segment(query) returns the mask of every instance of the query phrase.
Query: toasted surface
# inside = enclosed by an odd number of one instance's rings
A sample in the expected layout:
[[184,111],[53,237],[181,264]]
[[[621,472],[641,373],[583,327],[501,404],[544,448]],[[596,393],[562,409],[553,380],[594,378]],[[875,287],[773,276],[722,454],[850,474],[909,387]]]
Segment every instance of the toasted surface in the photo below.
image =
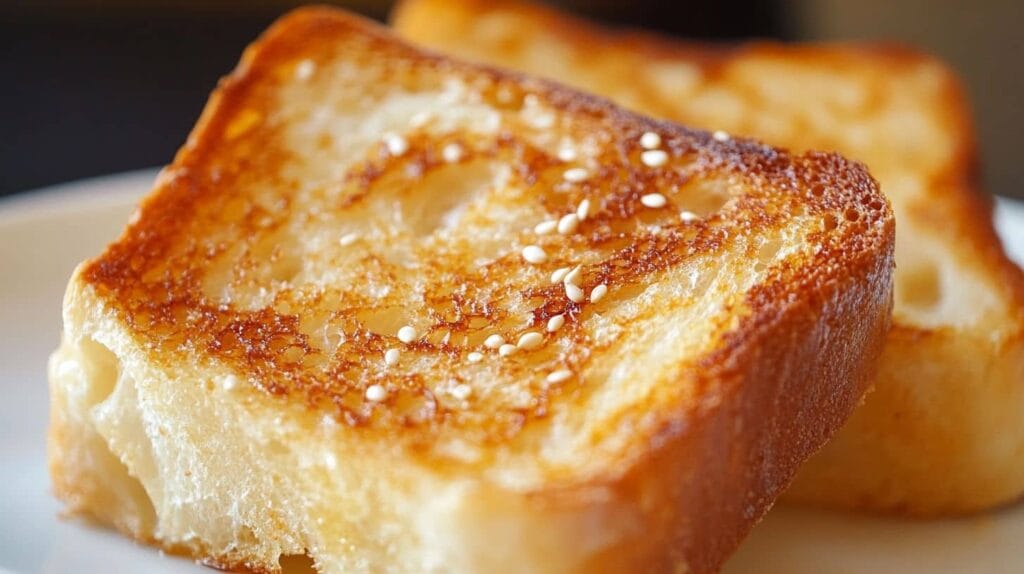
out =
[[834,150],[866,163],[893,205],[898,221],[896,299],[892,331],[873,392],[838,437],[807,465],[788,497],[844,507],[928,514],[971,511],[1014,500],[1024,491],[1024,401],[1024,321],[1021,271],[1004,255],[991,222],[990,203],[977,187],[975,141],[966,104],[955,77],[939,62],[901,48],[866,45],[799,45],[755,44],[730,47],[685,43],[634,32],[612,32],[528,3],[433,0],[405,0],[392,19],[398,32],[411,40],[463,57],[543,75],[609,98],[629,108],[696,127],[752,136],[797,151],[811,149]]
[[[890,209],[864,167],[827,153],[793,156],[749,140],[717,141],[709,134],[643,118],[555,84],[447,60],[406,46],[371,24],[331,9],[302,9],[284,18],[247,51],[239,67],[217,90],[190,138],[118,241],[76,271],[67,292],[63,344],[52,360],[51,468],[57,492],[74,511],[116,526],[137,538],[216,563],[275,572],[281,555],[309,554],[321,572],[542,572],[713,571],[772,503],[804,459],[828,438],[858,403],[889,324],[894,229]],[[657,132],[661,154],[642,156],[641,138]],[[487,341],[496,334],[521,348],[506,356]],[[578,267],[567,279],[552,284],[553,271]],[[536,224],[569,221],[547,233]],[[547,332],[555,315],[565,324]]]

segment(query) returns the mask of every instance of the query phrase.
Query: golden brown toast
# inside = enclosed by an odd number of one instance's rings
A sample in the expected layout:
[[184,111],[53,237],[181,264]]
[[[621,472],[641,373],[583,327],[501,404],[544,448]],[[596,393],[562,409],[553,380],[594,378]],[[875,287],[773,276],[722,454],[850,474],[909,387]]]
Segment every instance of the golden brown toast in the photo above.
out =
[[93,517],[141,540],[215,564],[275,572],[283,555],[308,554],[320,572],[713,572],[789,483],[798,465],[834,433],[861,398],[889,324],[894,233],[891,210],[864,167],[832,154],[792,155],[749,140],[727,139],[644,118],[556,84],[452,61],[411,48],[371,23],[324,7],[286,15],[246,52],[238,69],[218,87],[194,132],[117,242],[77,269],[66,292],[63,343],[52,359],[51,469],[57,493],[72,512]]
[[542,75],[609,98],[629,108],[696,127],[752,136],[797,151],[811,149],[833,150],[866,163],[892,203],[898,220],[896,299],[892,329],[873,392],[836,439],[804,467],[788,498],[850,508],[932,514],[972,511],[1018,499],[1024,487],[1024,327],[1022,273],[1004,254],[991,222],[991,205],[977,186],[975,141],[964,97],[952,72],[934,59],[904,49],[870,45],[784,45],[764,43],[726,47],[674,41],[639,32],[613,32],[529,3],[499,1],[405,0],[392,18],[397,31],[407,38],[454,55]]

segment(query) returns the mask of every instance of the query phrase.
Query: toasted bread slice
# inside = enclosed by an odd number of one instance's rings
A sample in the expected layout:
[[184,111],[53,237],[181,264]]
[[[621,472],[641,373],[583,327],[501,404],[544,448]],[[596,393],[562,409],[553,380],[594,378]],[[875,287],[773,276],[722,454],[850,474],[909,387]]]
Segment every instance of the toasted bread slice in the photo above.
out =
[[749,135],[792,150],[825,149],[865,162],[891,201],[898,220],[896,299],[892,330],[874,391],[843,431],[803,469],[788,498],[851,508],[929,514],[968,512],[1015,500],[1024,488],[1024,338],[1024,283],[1020,270],[1006,258],[991,224],[991,203],[977,189],[974,137],[965,100],[954,76],[936,60],[904,49],[867,45],[798,45],[756,44],[727,47],[680,42],[636,32],[612,32],[531,4],[499,1],[406,0],[392,19],[398,32],[411,40],[463,57],[551,77],[611,99],[634,110],[706,129]]
[[52,361],[51,468],[57,493],[73,512],[90,515],[137,538],[220,565],[276,572],[280,556],[307,553],[321,572],[713,572],[789,482],[798,465],[839,427],[863,395],[890,317],[894,224],[888,205],[863,167],[828,153],[793,156],[748,140],[717,141],[709,134],[649,120],[556,85],[423,54],[367,22],[330,9],[303,9],[284,18],[247,51],[238,69],[218,88],[193,134],[117,243],[76,270],[66,295],[64,341]]

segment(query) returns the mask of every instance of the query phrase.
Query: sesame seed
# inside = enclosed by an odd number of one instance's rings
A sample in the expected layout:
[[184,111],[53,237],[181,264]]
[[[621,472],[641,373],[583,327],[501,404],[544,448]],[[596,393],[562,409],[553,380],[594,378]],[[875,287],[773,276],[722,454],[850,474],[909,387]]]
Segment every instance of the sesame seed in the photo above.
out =
[[577,285],[582,277],[582,270],[581,266],[577,266],[564,276],[563,283]]
[[560,283],[570,271],[570,267],[564,267],[558,269],[552,273],[551,278],[551,283],[554,284]]
[[554,125],[555,121],[554,115],[547,113],[535,113],[530,115],[529,120],[532,126],[539,129],[545,129],[550,128]]
[[373,384],[366,389],[365,394],[366,399],[373,402],[378,402],[386,398],[387,393],[383,386],[377,384]]
[[462,383],[457,385],[451,389],[451,393],[453,397],[459,400],[465,400],[470,397],[473,391],[472,386]]
[[403,155],[408,149],[408,142],[402,136],[395,134],[387,134],[384,138],[384,142],[390,154],[397,157]]
[[578,227],[580,220],[576,213],[571,213],[560,218],[557,225],[557,229],[560,234],[565,235],[573,233]]
[[505,342],[505,338],[498,334],[493,334],[484,341],[484,345],[489,348],[494,349],[501,347]]
[[415,329],[411,325],[407,325],[400,328],[397,333],[397,336],[401,342],[406,343],[411,343],[416,339],[418,335]]
[[558,158],[562,161],[567,162],[573,161],[577,158],[577,154],[575,150],[571,148],[567,147],[562,147],[557,153]]
[[324,414],[320,420],[320,426],[326,431],[333,431],[337,430],[338,426],[338,422],[334,417],[329,414]]
[[389,366],[395,365],[399,360],[401,352],[398,348],[393,348],[387,350],[384,355],[385,364]]
[[587,218],[590,212],[591,203],[589,199],[582,200],[577,208],[576,213],[577,216],[580,221],[585,221]]
[[726,141],[730,139],[730,135],[726,132],[722,130],[717,130],[713,132],[712,137],[717,141],[722,142]]
[[656,149],[661,146],[661,139],[660,135],[654,132],[645,132],[640,139],[640,145],[644,148],[649,150]]
[[467,356],[467,361],[470,363],[477,363],[481,361],[484,357],[483,353],[475,352],[470,352]]
[[233,390],[239,386],[240,382],[237,376],[233,374],[229,374],[223,379],[222,383],[222,387],[225,391],[229,391]]
[[449,163],[454,163],[459,161],[463,156],[463,149],[461,145],[457,143],[448,143],[442,150],[442,156],[445,161]]
[[649,150],[642,152],[641,157],[642,163],[649,167],[660,167],[667,163],[668,159],[668,154],[662,150]]
[[574,284],[570,283],[565,283],[564,288],[565,288],[566,296],[571,300],[576,303],[581,303],[584,299],[584,293],[582,289],[578,286]]
[[600,284],[591,291],[590,298],[590,303],[596,303],[599,301],[607,294],[608,288],[606,284]]
[[295,75],[298,80],[303,81],[307,80],[312,76],[316,69],[316,64],[312,61],[308,59],[304,59],[298,63],[295,69]]
[[690,211],[682,211],[680,214],[680,219],[685,223],[690,223],[695,221],[699,219],[698,215]]
[[527,332],[520,337],[516,346],[521,349],[526,350],[534,349],[540,346],[544,340],[544,336],[536,332]]
[[550,318],[547,323],[546,330],[550,333],[555,332],[563,326],[565,322],[565,318],[563,314],[558,314]]
[[532,264],[540,264],[546,261],[547,257],[546,252],[541,247],[534,245],[528,245],[522,251],[522,256],[525,261]]
[[641,196],[641,203],[645,206],[651,208],[660,208],[665,206],[667,202],[665,196],[659,193],[652,193]]
[[336,456],[332,453],[326,453],[324,456],[324,466],[329,469],[334,469],[337,465],[337,460]]
[[359,239],[359,234],[354,232],[350,232],[342,236],[339,240],[340,246],[348,246],[352,244]]
[[558,222],[554,220],[548,220],[550,221],[545,221],[536,225],[534,229],[534,232],[539,235],[544,235],[549,234],[555,231],[557,227]]
[[504,344],[500,346],[498,351],[500,356],[505,357],[510,355],[516,352],[517,348],[515,345],[509,344]]
[[564,172],[563,177],[566,181],[573,183],[581,182],[588,178],[589,174],[585,168],[579,167],[571,168]]
[[565,369],[553,371],[546,377],[547,382],[555,384],[563,382],[567,380],[572,376],[572,371]]

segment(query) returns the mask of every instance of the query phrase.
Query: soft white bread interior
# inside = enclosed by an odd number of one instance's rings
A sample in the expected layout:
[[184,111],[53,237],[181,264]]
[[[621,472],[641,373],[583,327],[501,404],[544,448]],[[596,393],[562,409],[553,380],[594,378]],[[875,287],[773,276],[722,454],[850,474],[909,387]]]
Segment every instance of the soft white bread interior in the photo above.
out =
[[1012,501],[1024,493],[1024,333],[1024,275],[1005,255],[991,223],[991,203],[977,185],[975,139],[965,98],[953,73],[933,58],[891,45],[706,45],[670,40],[639,32],[612,32],[530,3],[510,1],[405,0],[393,17],[395,29],[406,38],[451,54],[545,76],[609,98],[633,110],[700,128],[750,136],[793,150],[832,150],[866,163],[892,204],[898,220],[896,298],[892,330],[873,391],[840,434],[804,468],[787,497],[821,504],[924,515],[973,511]]
[[76,270],[66,294],[63,343],[52,359],[51,469],[56,491],[73,513],[91,516],[141,540],[221,566],[276,572],[283,556],[306,555],[320,572],[713,572],[789,483],[798,465],[829,438],[860,400],[890,321],[894,232],[890,208],[863,167],[831,154],[792,155],[748,140],[722,138],[642,118],[554,84],[460,63],[417,51],[362,20],[328,9],[303,9],[285,17],[248,50],[237,70],[219,86],[194,132],[118,241]]

